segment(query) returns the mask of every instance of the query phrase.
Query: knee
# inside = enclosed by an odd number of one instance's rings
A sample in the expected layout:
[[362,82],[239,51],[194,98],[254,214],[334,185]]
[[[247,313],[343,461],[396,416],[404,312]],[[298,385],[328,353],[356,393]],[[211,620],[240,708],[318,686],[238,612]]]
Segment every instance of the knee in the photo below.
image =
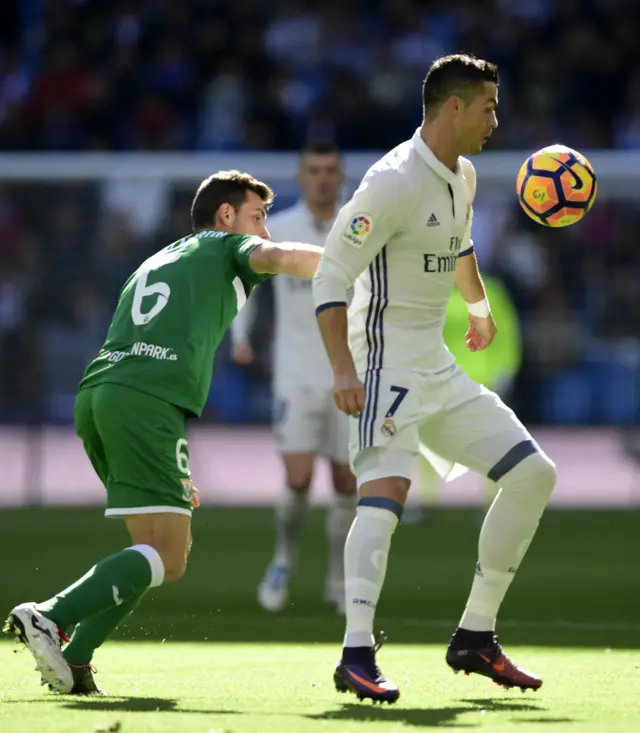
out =
[[362,484],[360,488],[360,495],[364,498],[379,498],[388,499],[397,503],[403,506],[406,502],[410,484],[409,480],[403,477],[388,477],[372,480]]
[[288,479],[287,484],[289,489],[295,494],[304,495],[308,494],[310,488],[311,482],[311,477],[297,477],[294,479]]
[[415,455],[410,451],[375,447],[363,449],[354,461],[354,469],[358,479],[359,492],[362,497],[376,497],[390,499],[401,505],[405,504],[411,482],[410,478],[415,460]]
[[186,548],[170,547],[158,549],[163,561],[164,567],[164,584],[176,582],[182,578],[186,571],[188,560],[188,556],[191,549],[192,541],[190,534]]
[[537,459],[535,467],[535,480],[536,484],[547,489],[549,494],[552,492],[556,485],[557,481],[557,469],[555,464],[545,453],[536,454]]
[[507,475],[500,483],[503,488],[507,489],[511,488],[529,493],[533,492],[537,495],[544,495],[547,499],[554,490],[557,480],[557,470],[553,461],[545,454],[541,452],[536,452],[522,461],[522,463],[515,467],[512,473]]
[[307,460],[299,460],[295,457],[291,456],[285,456],[284,464],[286,476],[286,480],[289,490],[297,494],[303,495],[308,493],[310,488],[313,476],[313,460]]
[[176,582],[181,579],[185,573],[187,565],[187,558],[166,557],[168,558],[163,558],[165,570],[164,579],[164,584]]

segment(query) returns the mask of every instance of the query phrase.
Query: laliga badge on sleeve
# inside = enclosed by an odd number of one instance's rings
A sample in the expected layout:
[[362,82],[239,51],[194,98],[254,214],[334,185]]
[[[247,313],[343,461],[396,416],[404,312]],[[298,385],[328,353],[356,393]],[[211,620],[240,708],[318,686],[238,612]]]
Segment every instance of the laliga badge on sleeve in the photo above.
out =
[[373,219],[371,215],[367,213],[358,213],[353,216],[341,234],[340,237],[345,243],[357,249],[360,249],[369,235],[373,228]]

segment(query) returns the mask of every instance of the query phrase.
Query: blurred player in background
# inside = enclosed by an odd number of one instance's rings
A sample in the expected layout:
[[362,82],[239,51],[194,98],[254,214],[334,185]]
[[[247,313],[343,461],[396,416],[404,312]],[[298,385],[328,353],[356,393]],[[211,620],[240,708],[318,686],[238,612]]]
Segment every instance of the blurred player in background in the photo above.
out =
[[[332,392],[332,372],[323,347],[316,321],[310,281],[281,276],[274,281],[275,307],[275,334],[273,376],[274,406],[274,429],[286,476],[286,483],[276,508],[276,544],[273,557],[258,588],[258,601],[264,609],[273,612],[280,611],[287,603],[289,586],[297,558],[299,538],[309,510],[309,492],[317,456],[330,460],[334,491],[326,516],[326,530],[329,548],[329,564],[324,591],[325,602],[340,613],[344,613],[344,544],[355,515],[356,497],[355,479],[349,467],[348,438],[348,418],[335,405]],[[308,144],[301,152],[298,179],[303,198],[296,205],[272,216],[269,221],[270,234],[277,239],[294,237],[322,246],[338,212],[344,177],[340,151],[330,143]],[[241,365],[250,364],[255,357],[248,337],[255,317],[255,302],[253,298],[232,327],[234,361]]]
[[[505,286],[495,277],[484,275],[483,281],[492,312],[499,329],[489,349],[472,352],[467,349],[463,337],[469,325],[467,303],[456,287],[448,303],[443,335],[446,346],[452,353],[458,365],[475,381],[493,391],[507,402],[522,362],[522,343],[519,320],[516,308]],[[402,519],[403,523],[417,523],[426,517],[430,509],[436,506],[442,486],[440,477],[429,461],[420,457],[421,483],[418,495],[418,503],[406,505]],[[487,478],[484,484],[483,503],[488,506],[495,497],[497,487],[495,483]]]
[[[410,140],[398,146],[370,168],[350,201],[342,208],[329,235],[313,285],[319,327],[334,373],[334,396],[341,410],[350,415],[350,452],[360,494],[356,517],[345,545],[346,630],[342,656],[334,674],[336,689],[379,701],[395,702],[400,695],[398,687],[384,676],[376,663],[373,630],[375,612],[384,580],[392,536],[401,517],[421,442],[443,479],[461,465],[496,481],[501,489],[488,512],[480,534],[476,571],[467,605],[446,653],[446,661],[453,670],[483,674],[502,686],[538,689],[543,680],[515,665],[504,653],[495,634],[496,615],[534,534],[556,482],[555,466],[500,397],[468,378],[444,344],[443,330],[448,302],[455,284],[465,301],[470,316],[465,344],[474,353],[490,346],[496,331],[470,236],[476,177],[472,163],[461,156],[479,153],[497,125],[498,75],[495,65],[464,55],[439,58],[430,68],[423,85],[423,123]],[[347,289],[355,284],[354,296],[347,315]]]
[[[233,171],[217,173],[201,183],[192,204],[193,232],[148,258],[124,284],[103,348],[86,370],[75,403],[76,430],[107,493],[106,516],[124,518],[133,545],[100,561],[86,575],[45,602],[20,604],[10,612],[5,630],[14,633],[32,652],[43,681],[59,693],[85,694],[102,693],[95,683],[91,663],[94,652],[138,605],[149,589],[178,579],[184,574],[191,545],[191,514],[197,500],[190,473],[185,426],[187,418],[200,416],[209,391],[215,352],[233,318],[243,306],[253,287],[276,273],[311,279],[319,261],[320,247],[298,244],[270,245],[265,221],[273,196],[268,186],[247,174]],[[75,627],[69,642],[65,632]]]

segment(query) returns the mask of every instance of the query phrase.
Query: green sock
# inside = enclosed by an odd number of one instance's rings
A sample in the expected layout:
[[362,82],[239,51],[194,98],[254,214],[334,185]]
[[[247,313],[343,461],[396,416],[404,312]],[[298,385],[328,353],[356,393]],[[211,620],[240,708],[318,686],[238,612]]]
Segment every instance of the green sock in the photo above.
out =
[[74,666],[84,666],[91,662],[94,651],[103,644],[122,622],[125,618],[131,614],[139,604],[148,590],[144,589],[130,597],[128,601],[83,620],[76,626],[69,642],[63,651],[63,655],[68,663]]
[[[130,599],[147,589],[152,583],[152,568],[148,557],[136,550],[126,549],[102,560],[80,579],[66,589],[47,601],[37,604],[38,610],[64,630],[81,621],[111,608],[126,604]],[[161,564],[160,556],[150,547],[142,546],[148,552]]]

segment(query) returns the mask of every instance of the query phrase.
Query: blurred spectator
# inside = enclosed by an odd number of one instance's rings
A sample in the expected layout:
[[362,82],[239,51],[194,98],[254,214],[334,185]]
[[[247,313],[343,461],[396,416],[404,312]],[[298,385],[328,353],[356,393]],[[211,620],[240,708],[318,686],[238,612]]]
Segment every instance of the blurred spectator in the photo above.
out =
[[64,321],[50,324],[43,329],[41,341],[44,388],[47,396],[47,417],[53,421],[71,421],[73,414],[73,406],[78,385],[87,363],[94,357],[104,341],[106,326],[111,313],[105,306],[98,287],[91,281],[85,281],[76,285],[70,294],[67,317]]
[[75,2],[50,0],[41,14],[32,11],[20,46],[16,44],[20,19],[9,12],[0,45],[0,149],[255,149],[266,143],[278,149],[293,149],[320,129],[345,148],[385,148],[396,143],[419,118],[418,84],[432,60],[439,54],[464,50],[499,62],[502,75],[501,125],[492,141],[492,147],[537,147],[557,137],[576,147],[611,145],[629,149],[639,147],[640,65],[635,45],[640,27],[634,3],[627,0],[426,0],[359,0],[347,4],[332,0],[274,0],[165,2],[141,0]]
[[[125,213],[107,215],[98,238],[98,244],[90,267],[91,275],[91,281],[100,283],[100,290],[98,294],[92,293],[95,298],[100,298],[111,313],[115,309],[123,284],[146,257],[142,252],[142,247]],[[82,297],[87,297],[85,292]]]

